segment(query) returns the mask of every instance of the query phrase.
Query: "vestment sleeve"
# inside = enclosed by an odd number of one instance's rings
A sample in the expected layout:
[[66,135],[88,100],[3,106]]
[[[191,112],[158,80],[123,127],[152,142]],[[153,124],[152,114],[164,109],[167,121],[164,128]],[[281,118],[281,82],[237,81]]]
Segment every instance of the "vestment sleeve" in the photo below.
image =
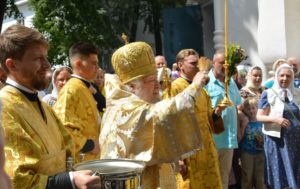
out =
[[[145,117],[146,124],[146,128],[141,128],[141,130],[145,129],[146,130],[152,127],[153,139],[152,152],[151,159],[148,163],[153,164],[164,162],[172,162],[177,159],[181,158],[185,158],[193,154],[198,150],[202,149],[202,143],[201,134],[199,128],[197,124],[197,120],[194,112],[195,100],[199,94],[199,88],[192,84],[188,87],[181,93],[172,98],[166,99],[159,102],[154,105],[150,105],[149,111],[147,113]],[[148,136],[142,136],[143,132],[139,132],[139,138],[147,140]]]
[[54,110],[58,118],[62,124],[70,133],[75,146],[76,152],[74,153],[78,153],[80,149],[82,149],[86,143],[88,138],[81,133],[84,128],[88,124],[84,122],[84,119],[81,119],[81,116],[86,114],[82,111],[86,111],[83,106],[82,103],[86,103],[85,102],[79,99],[79,94],[75,94],[75,93],[76,92],[71,89],[67,89],[69,90],[61,90],[59,98],[54,107]]

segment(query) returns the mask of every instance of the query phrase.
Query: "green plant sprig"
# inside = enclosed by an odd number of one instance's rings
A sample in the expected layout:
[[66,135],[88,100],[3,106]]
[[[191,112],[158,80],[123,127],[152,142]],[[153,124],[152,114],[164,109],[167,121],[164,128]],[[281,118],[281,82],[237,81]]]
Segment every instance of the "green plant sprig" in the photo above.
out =
[[228,53],[226,59],[227,57],[228,69],[228,75],[227,80],[229,84],[230,82],[230,78],[237,73],[237,68],[236,68],[242,61],[247,59],[247,56],[244,49],[241,48],[240,45],[236,44],[229,44],[228,47]]

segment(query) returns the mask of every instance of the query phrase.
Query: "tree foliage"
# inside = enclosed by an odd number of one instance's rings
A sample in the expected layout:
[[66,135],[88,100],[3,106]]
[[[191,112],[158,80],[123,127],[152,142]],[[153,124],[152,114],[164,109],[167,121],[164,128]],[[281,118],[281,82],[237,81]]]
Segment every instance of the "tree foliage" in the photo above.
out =
[[3,20],[3,19],[8,18],[12,18],[22,23],[24,21],[24,17],[22,13],[20,12],[18,8],[15,4],[15,0],[1,0],[0,3],[0,22],[1,20],[0,27],[0,31],[1,31]]
[[18,8],[15,4],[15,0],[5,0],[6,3],[5,10],[4,18],[13,18],[17,20],[21,20],[20,21],[24,19],[24,17],[22,13],[20,12]]
[[34,26],[46,36],[50,44],[49,55],[49,59],[52,64],[62,64],[66,62],[69,48],[74,42],[83,41],[89,42],[97,46],[101,50],[110,46],[115,46],[117,43],[116,38],[112,37],[112,29],[109,20],[110,20],[106,10],[102,6],[100,1],[96,0],[83,1],[81,0],[31,0],[30,3],[34,8],[35,14],[33,21]]
[[[145,25],[144,30],[152,32],[160,36],[161,26],[162,9],[167,6],[176,6],[177,4],[170,0],[90,0],[86,1],[78,0],[30,0],[30,5],[35,9],[35,15],[33,19],[34,26],[48,38],[50,44],[49,55],[49,59],[52,64],[63,64],[67,59],[68,50],[71,45],[76,42],[81,41],[89,42],[97,46],[100,50],[100,52],[109,54],[113,49],[122,45],[122,41],[120,37],[121,33],[126,33],[129,37],[130,41],[135,41],[138,20],[145,20]],[[157,38],[159,44],[161,49],[161,37]]]

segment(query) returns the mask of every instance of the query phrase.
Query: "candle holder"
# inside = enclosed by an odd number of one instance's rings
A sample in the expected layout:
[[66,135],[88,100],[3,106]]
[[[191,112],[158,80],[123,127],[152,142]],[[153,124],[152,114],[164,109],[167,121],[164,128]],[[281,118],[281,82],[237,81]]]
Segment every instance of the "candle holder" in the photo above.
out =
[[228,90],[230,81],[230,77],[228,80],[228,66],[229,68],[228,61],[228,47],[227,49],[228,43],[228,0],[224,0],[224,36],[225,54],[225,64],[223,65],[225,70],[225,92],[224,97],[220,103],[219,102],[218,106],[223,107],[233,106],[234,105],[232,101],[230,99],[228,94]]
[[225,92],[224,97],[220,103],[219,102],[218,106],[223,107],[233,106],[234,104],[230,99],[228,93],[228,91],[230,79],[228,79],[228,70],[229,64],[228,66],[227,62],[226,60],[224,65],[223,65],[225,69]]
[[225,51],[225,64],[223,65],[225,70],[225,92],[224,97],[222,100],[218,105],[218,106],[223,107],[233,106],[234,104],[230,99],[228,93],[229,86],[231,78],[237,72],[236,70],[236,66],[241,62],[247,58],[246,53],[245,55],[245,50],[240,47],[239,45],[235,44],[230,44],[228,47],[228,0],[224,0],[224,31],[225,37],[224,35]]

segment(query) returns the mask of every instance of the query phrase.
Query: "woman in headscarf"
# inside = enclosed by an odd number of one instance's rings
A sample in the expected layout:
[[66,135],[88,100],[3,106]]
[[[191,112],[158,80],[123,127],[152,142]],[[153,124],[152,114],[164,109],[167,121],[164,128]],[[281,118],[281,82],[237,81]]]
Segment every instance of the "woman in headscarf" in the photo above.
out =
[[[258,66],[254,66],[250,68],[247,75],[247,81],[245,87],[244,87],[240,90],[240,94],[243,99],[244,100],[249,97],[255,97],[260,98],[263,91],[265,89],[263,85],[262,87],[262,69]],[[238,134],[238,141],[240,141],[244,134],[244,131],[248,124],[248,119],[243,112],[243,106],[241,105],[239,106],[238,107],[238,117],[239,121]]]
[[58,94],[60,90],[66,83],[70,78],[72,73],[72,69],[70,67],[64,66],[62,66],[56,69],[55,70],[52,75],[52,84],[53,88],[51,93],[44,96],[42,100],[48,104],[48,105],[52,106],[56,103],[58,96]]
[[[273,64],[271,74],[273,75],[276,71],[279,66],[285,63],[287,64],[287,61],[284,59],[277,59]],[[274,77],[269,78],[264,84],[264,87],[267,89],[272,87],[274,83]]]
[[275,73],[274,84],[271,88],[263,92],[258,105],[257,120],[264,123],[263,132],[265,134],[264,141],[264,147],[266,160],[265,167],[266,165],[265,182],[268,187],[274,189],[284,189],[291,188],[296,189],[300,187],[300,166],[299,162],[300,158],[300,111],[299,112],[300,95],[299,90],[294,88],[293,84],[294,74],[292,68],[287,64],[282,64],[277,69]]
[[242,98],[253,97],[260,97],[264,89],[264,88],[262,85],[262,69],[258,66],[254,66],[249,69],[247,77],[247,81],[246,86],[241,89],[240,93]]

